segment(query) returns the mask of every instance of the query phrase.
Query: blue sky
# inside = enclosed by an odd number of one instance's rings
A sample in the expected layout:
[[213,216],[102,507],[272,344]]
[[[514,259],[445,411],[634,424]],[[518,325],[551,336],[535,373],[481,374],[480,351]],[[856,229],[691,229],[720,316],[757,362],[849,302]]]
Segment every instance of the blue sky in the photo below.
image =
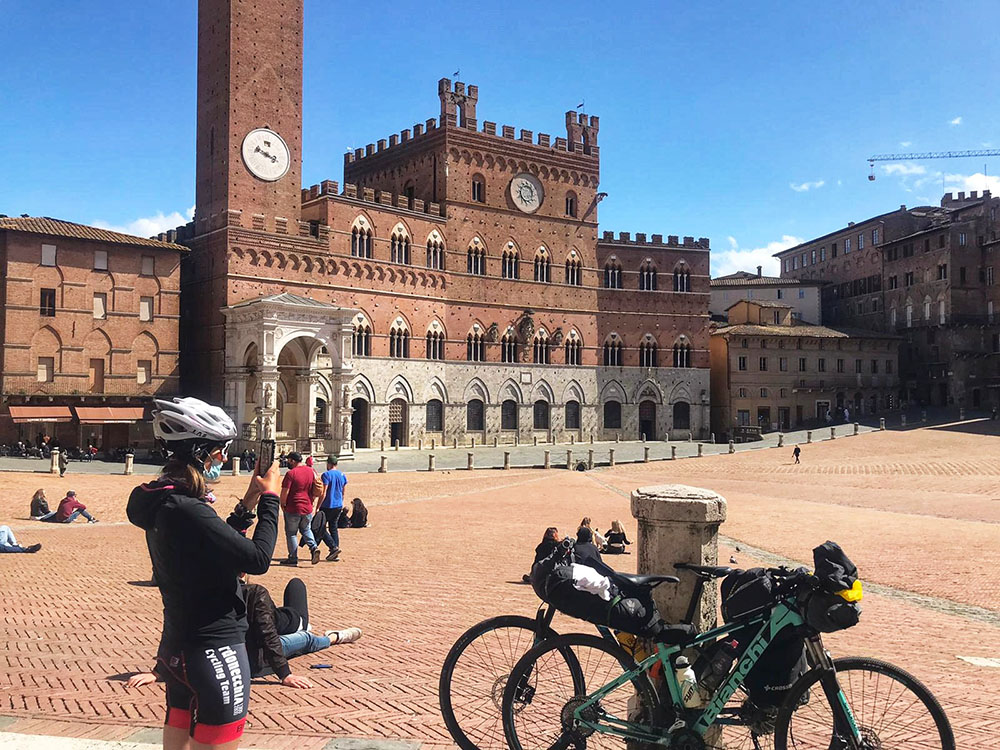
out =
[[[602,184],[601,229],[710,237],[715,274],[762,264],[776,272],[769,253],[842,225],[905,204],[937,203],[948,190],[999,189],[1000,159],[977,159],[925,161],[879,167],[877,180],[869,183],[866,157],[873,153],[1000,147],[999,47],[996,43],[998,3],[858,2],[831,3],[529,2],[369,2],[306,0],[303,182],[342,178],[342,153],[437,115],[436,81],[460,68],[463,80],[480,86],[479,119],[557,135],[564,134],[563,113],[584,100],[587,112],[601,116]],[[0,0],[0,125],[6,143],[0,169],[0,213],[46,215],[146,234],[183,222],[194,200],[196,0],[79,0],[40,4],[35,0]]]

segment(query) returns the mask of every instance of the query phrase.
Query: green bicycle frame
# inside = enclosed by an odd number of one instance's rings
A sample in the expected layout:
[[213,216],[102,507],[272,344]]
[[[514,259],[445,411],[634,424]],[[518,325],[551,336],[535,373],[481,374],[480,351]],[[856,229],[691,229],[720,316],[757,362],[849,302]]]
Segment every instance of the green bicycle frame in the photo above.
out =
[[[712,726],[731,697],[742,684],[746,676],[763,655],[775,637],[784,629],[803,625],[804,621],[799,613],[781,601],[769,611],[749,618],[720,626],[698,635],[684,646],[656,644],[656,651],[633,668],[592,693],[574,710],[574,717],[580,725],[599,733],[660,744],[668,744],[670,740],[649,726],[606,715],[597,722],[583,718],[589,708],[634,678],[649,671],[658,663],[663,665],[664,679],[677,720],[671,730],[684,726],[702,735]],[[680,688],[672,664],[672,657],[684,649],[715,641],[721,636],[737,631],[751,632],[759,624],[755,635],[746,648],[729,678],[720,685],[703,710],[684,708]],[[837,700],[844,714],[842,718],[850,729],[856,744],[860,743],[861,737],[853,715],[842,692],[838,689]]]

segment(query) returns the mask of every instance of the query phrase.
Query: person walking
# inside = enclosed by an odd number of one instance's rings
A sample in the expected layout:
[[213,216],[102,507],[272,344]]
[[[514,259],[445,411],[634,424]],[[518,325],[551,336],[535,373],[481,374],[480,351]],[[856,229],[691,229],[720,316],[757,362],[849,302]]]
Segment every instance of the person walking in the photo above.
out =
[[0,525],[0,554],[9,553],[34,553],[40,550],[42,545],[39,543],[25,547],[21,546],[17,541],[10,527],[6,525]]
[[320,552],[311,528],[315,478],[314,470],[303,464],[301,454],[293,450],[287,457],[289,468],[282,481],[280,501],[284,516],[284,524],[288,553],[288,557],[280,562],[281,565],[298,566],[298,533],[302,534],[306,545],[310,549],[312,565],[320,561]]
[[793,450],[794,464],[800,464],[800,457],[801,451],[800,446],[796,445]]
[[58,464],[59,474],[61,478],[64,477],[68,467],[68,462],[67,451],[64,449],[60,449],[58,457]]
[[[157,670],[166,681],[166,712],[163,740],[164,750],[201,750],[212,747],[237,750],[247,717],[251,688],[251,675],[246,645],[246,606],[239,579],[239,573],[264,574],[269,568],[277,536],[280,478],[277,465],[268,466],[263,477],[255,470],[244,495],[225,522],[209,504],[207,482],[218,478],[238,429],[224,410],[194,398],[175,398],[171,401],[156,399],[152,432],[169,458],[160,478],[132,490],[126,510],[130,523],[144,530],[154,573],[163,601],[164,623],[157,655]],[[243,535],[257,519],[252,539]]]
[[348,481],[346,475],[338,469],[338,458],[332,455],[327,458],[327,469],[322,476],[323,491],[318,503],[317,511],[325,516],[326,528],[322,530],[322,540],[330,549],[327,560],[337,562],[341,553],[339,533],[341,515],[345,512],[343,498],[344,489]]

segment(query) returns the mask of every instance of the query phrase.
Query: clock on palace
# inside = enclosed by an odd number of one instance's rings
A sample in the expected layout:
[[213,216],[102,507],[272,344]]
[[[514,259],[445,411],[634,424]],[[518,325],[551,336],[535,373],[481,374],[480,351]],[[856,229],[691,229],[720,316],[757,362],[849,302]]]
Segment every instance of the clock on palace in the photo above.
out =
[[242,157],[249,171],[256,177],[262,180],[271,182],[279,180],[288,172],[290,165],[290,153],[287,145],[280,135],[267,128],[257,128],[249,132],[245,137],[242,144]]
[[544,189],[540,181],[533,175],[526,173],[522,173],[515,176],[510,183],[510,197],[518,209],[526,213],[534,213],[541,205],[544,199]]

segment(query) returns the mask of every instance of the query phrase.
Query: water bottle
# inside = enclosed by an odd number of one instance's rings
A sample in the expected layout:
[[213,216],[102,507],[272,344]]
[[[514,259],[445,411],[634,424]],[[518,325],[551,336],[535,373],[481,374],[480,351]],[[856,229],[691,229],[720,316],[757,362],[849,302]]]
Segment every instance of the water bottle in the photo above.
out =
[[675,662],[675,672],[678,683],[680,687],[680,692],[683,705],[688,708],[696,708],[702,705],[702,698],[699,691],[697,679],[695,673],[686,657],[680,655]]
[[739,644],[736,640],[731,639],[718,642],[714,649],[698,660],[695,666],[701,689],[707,696],[711,696],[722,682],[728,675],[737,656]]

